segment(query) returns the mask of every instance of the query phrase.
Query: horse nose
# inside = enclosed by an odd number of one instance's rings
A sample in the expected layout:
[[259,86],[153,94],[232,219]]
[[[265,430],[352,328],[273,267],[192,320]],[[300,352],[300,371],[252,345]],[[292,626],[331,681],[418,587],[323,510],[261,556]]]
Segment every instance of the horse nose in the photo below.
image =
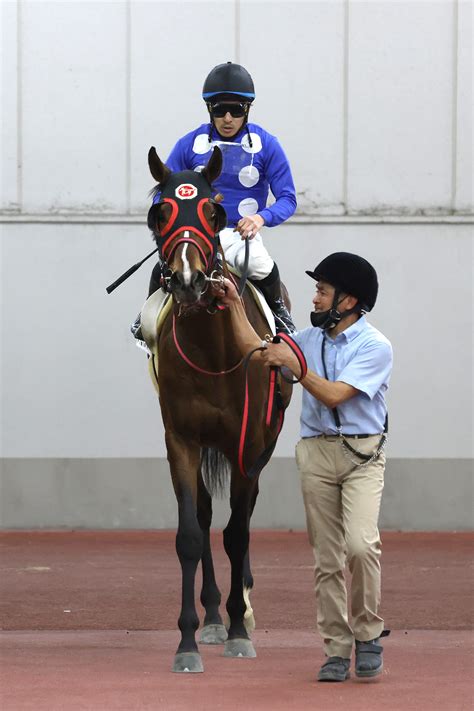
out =
[[206,285],[206,276],[202,271],[197,270],[192,273],[190,280],[186,279],[183,273],[179,271],[175,271],[171,276],[170,283],[170,289],[174,294],[178,302],[183,303],[191,303],[199,301]]
[[180,289],[182,289],[184,282],[183,276],[181,272],[176,271],[172,273],[169,284],[170,288],[172,291]]
[[204,273],[200,270],[196,270],[191,277],[191,288],[195,290],[197,293],[201,294],[205,287],[206,283],[206,277]]

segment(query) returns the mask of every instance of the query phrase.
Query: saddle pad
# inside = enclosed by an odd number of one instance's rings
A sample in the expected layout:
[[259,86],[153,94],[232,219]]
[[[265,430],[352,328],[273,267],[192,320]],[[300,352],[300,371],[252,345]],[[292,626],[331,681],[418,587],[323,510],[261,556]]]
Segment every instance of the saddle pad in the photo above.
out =
[[141,312],[141,327],[143,338],[151,353],[157,356],[158,352],[158,337],[164,321],[172,306],[171,294],[165,294],[162,289],[159,289],[149,296],[144,305]]
[[160,289],[159,289],[146,300],[141,312],[141,328],[144,340],[150,352],[150,356],[148,359],[148,366],[149,374],[156,391],[159,397],[158,372],[158,337],[165,319],[172,307],[172,300],[170,294],[166,294]]

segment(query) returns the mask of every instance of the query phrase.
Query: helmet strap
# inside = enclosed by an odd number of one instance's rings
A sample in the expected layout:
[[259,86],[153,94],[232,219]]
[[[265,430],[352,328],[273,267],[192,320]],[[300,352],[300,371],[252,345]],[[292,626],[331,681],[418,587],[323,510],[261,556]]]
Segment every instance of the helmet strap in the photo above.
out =
[[341,290],[336,288],[333,299],[332,307],[330,309],[323,312],[311,312],[310,318],[312,326],[321,328],[323,330],[331,330],[342,320],[355,313],[360,313],[360,304],[358,303],[351,309],[340,312],[337,308],[343,299],[340,299]]

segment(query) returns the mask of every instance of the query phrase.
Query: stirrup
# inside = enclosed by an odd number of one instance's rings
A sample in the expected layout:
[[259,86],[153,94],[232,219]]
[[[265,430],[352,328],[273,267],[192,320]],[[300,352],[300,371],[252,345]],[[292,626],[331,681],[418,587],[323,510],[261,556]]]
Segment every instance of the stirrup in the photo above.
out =
[[130,330],[134,338],[141,341],[143,340],[143,336],[141,330],[141,313],[139,313],[135,320],[130,326]]

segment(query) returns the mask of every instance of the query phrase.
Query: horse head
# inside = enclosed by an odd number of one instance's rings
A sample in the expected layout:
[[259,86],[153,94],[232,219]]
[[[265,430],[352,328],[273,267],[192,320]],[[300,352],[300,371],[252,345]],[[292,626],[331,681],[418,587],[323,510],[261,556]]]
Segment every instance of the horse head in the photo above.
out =
[[219,148],[215,147],[208,163],[201,173],[190,170],[173,173],[162,163],[153,146],[149,151],[148,158],[151,175],[158,181],[153,193],[158,201],[154,202],[148,213],[148,226],[152,230],[164,268],[168,272],[167,283],[169,289],[178,303],[188,305],[197,304],[206,290],[209,278],[216,265],[219,232],[226,226],[226,217],[224,209],[212,197],[212,184],[218,177],[222,168],[222,154]]

